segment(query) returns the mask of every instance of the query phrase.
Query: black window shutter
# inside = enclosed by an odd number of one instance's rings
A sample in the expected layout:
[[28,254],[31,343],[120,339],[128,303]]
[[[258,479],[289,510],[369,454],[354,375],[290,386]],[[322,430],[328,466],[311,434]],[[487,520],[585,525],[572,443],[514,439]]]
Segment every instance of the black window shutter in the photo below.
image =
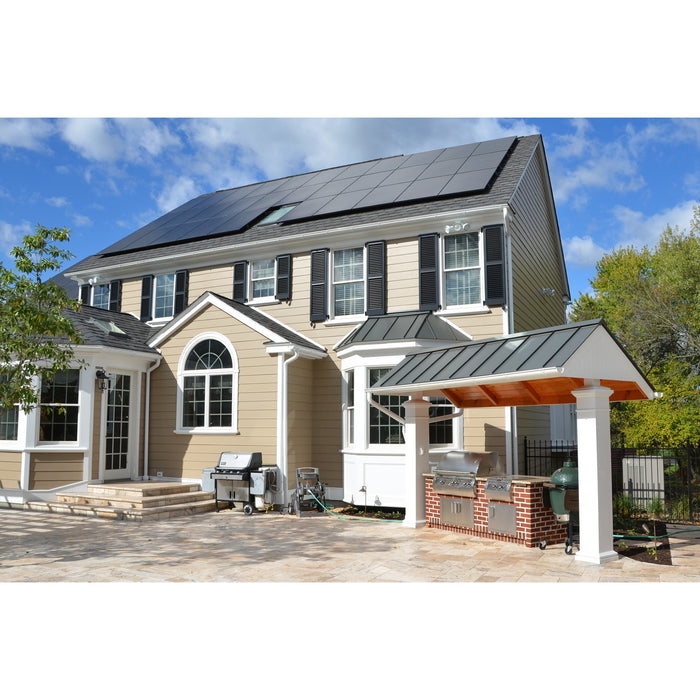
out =
[[434,311],[440,309],[439,298],[439,237],[438,233],[419,235],[419,310],[424,311]]
[[277,256],[277,268],[276,291],[275,298],[279,300],[287,300],[291,299],[291,287],[292,261],[291,254]]
[[154,276],[153,275],[149,275],[142,278],[141,308],[140,313],[140,321],[150,321],[152,318],[152,296]]
[[485,273],[485,284],[486,298],[484,302],[487,306],[495,306],[504,305],[506,301],[505,286],[505,268],[504,231],[502,225],[484,227]]
[[386,313],[386,243],[384,241],[366,243],[367,257],[366,305],[366,315],[371,316],[382,315]]
[[233,264],[233,300],[240,303],[247,303],[247,275],[248,261],[238,261]]
[[110,283],[109,302],[109,310],[119,312],[121,311],[121,280],[114,280]]
[[188,270],[180,270],[176,272],[175,288],[174,316],[180,313],[187,307],[188,289]]
[[91,287],[87,284],[83,284],[85,285],[80,285],[79,294],[79,298],[82,304],[88,305],[90,301],[90,291]]
[[310,322],[325,321],[328,317],[328,249],[318,249],[311,252],[311,285]]

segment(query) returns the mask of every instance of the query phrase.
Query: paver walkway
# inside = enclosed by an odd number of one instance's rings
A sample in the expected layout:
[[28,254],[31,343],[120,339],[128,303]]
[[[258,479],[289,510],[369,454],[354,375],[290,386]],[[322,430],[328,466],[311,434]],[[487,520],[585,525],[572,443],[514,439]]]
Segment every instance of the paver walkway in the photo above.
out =
[[427,582],[700,582],[700,530],[671,538],[673,566],[644,564],[625,558],[600,566],[582,563],[564,554],[563,545],[550,546],[545,551],[426,528],[413,530],[396,523],[342,520],[323,514],[309,513],[300,518],[274,513],[245,516],[237,509],[148,523],[114,521],[0,509],[0,582]]

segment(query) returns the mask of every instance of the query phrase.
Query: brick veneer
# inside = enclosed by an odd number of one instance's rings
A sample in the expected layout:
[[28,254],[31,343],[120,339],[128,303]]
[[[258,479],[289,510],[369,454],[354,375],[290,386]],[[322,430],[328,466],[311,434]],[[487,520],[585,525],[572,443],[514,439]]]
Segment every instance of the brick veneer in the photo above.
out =
[[523,481],[516,481],[513,485],[513,502],[516,506],[516,536],[489,532],[488,527],[488,501],[484,496],[484,480],[477,479],[475,498],[470,499],[453,496],[448,498],[474,501],[474,528],[469,528],[444,524],[440,520],[440,497],[433,492],[433,476],[426,476],[425,481],[426,513],[426,522],[428,526],[454,532],[458,532],[496,540],[523,544],[527,547],[536,547],[543,539],[549,544],[564,543],[567,535],[567,524],[557,522],[552,510],[544,505],[543,483],[527,483]]

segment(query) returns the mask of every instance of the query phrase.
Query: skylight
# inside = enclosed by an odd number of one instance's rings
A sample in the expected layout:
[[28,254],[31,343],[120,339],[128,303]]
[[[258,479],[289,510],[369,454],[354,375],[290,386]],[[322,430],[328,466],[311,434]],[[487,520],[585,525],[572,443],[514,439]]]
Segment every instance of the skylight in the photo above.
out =
[[128,335],[114,323],[110,321],[99,319],[91,319],[91,322],[107,333],[118,335]]
[[290,211],[295,208],[298,204],[291,204],[278,207],[274,209],[265,217],[260,221],[260,224],[267,224],[274,223],[280,219]]

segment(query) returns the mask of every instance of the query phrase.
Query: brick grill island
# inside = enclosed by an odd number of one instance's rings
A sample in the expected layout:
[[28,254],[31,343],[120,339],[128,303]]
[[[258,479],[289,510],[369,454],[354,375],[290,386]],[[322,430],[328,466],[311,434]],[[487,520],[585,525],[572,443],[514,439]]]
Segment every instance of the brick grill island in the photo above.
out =
[[492,502],[484,496],[484,486],[487,479],[483,477],[476,477],[475,498],[448,496],[452,500],[474,501],[474,528],[443,523],[441,519],[440,496],[433,491],[433,482],[434,474],[425,474],[426,520],[427,526],[454,532],[460,532],[471,535],[501,541],[511,542],[529,547],[536,547],[544,540],[549,544],[565,543],[567,535],[567,524],[557,522],[552,509],[544,504],[544,484],[548,479],[544,477],[513,476],[513,498],[512,503],[516,508],[516,534],[512,535],[489,531],[488,507]]

